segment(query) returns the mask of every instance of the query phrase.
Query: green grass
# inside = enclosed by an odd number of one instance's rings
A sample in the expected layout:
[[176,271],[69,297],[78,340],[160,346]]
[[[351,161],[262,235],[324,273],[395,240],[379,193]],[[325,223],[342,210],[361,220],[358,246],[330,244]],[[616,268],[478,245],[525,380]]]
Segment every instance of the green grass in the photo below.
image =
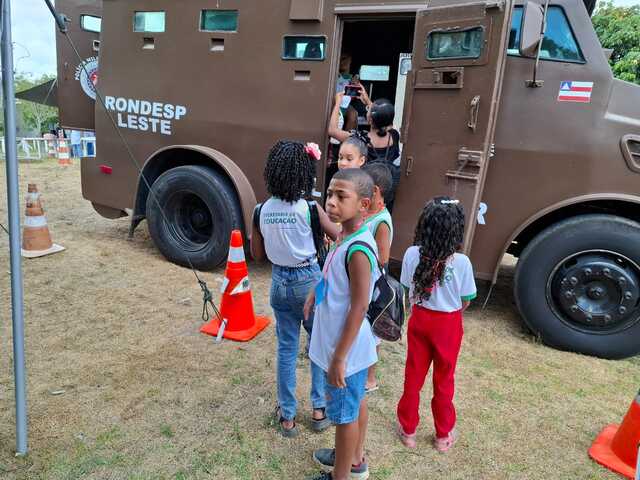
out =
[[164,424],[160,426],[160,432],[164,437],[169,438],[173,438],[175,435],[172,429],[169,425]]

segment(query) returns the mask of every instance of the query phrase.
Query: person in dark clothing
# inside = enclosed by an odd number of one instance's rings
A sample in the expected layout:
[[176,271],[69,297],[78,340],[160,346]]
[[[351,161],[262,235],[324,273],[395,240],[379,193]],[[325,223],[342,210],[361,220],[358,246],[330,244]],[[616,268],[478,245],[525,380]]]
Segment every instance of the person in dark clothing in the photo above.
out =
[[[401,158],[400,143],[400,134],[393,126],[395,111],[393,104],[388,99],[377,99],[374,103],[370,100],[364,88],[362,89],[360,98],[367,107],[367,119],[371,129],[366,136],[368,152],[367,163],[382,163],[388,167],[392,174],[393,183],[387,206],[388,210],[392,211],[396,191],[400,178],[400,162]],[[338,123],[338,112],[334,109],[327,134],[341,142],[345,141],[354,132],[348,132],[339,128]],[[339,105],[342,101],[343,94],[339,92],[336,96],[336,104]]]

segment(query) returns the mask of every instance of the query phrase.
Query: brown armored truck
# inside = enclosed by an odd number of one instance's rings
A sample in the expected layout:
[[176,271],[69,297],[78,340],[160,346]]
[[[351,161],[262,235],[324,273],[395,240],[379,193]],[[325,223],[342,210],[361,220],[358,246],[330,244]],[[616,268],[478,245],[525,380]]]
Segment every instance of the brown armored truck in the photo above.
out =
[[[262,173],[267,150],[280,138],[317,142],[328,150],[327,127],[334,98],[341,52],[351,54],[353,69],[374,98],[386,97],[395,103],[402,144],[401,173],[393,214],[396,233],[391,257],[399,259],[410,244],[417,216],[426,201],[437,194],[453,195],[463,201],[468,218],[464,249],[470,255],[479,278],[494,282],[505,253],[518,257],[514,288],[518,307],[528,327],[551,346],[609,358],[620,358],[640,353],[640,87],[614,79],[590,19],[594,1],[572,0],[388,0],[214,0],[57,0],[57,8],[68,18],[70,35],[81,51],[82,67],[64,37],[58,36],[58,93],[64,127],[96,130],[98,157],[82,159],[82,192],[98,213],[109,218],[130,215],[133,229],[145,218],[156,246],[170,260],[184,265],[188,257],[197,268],[210,269],[224,261],[231,228],[248,228],[254,204],[266,196]],[[314,194],[320,200],[328,179],[320,167]],[[145,183],[131,157],[138,163],[149,184]],[[96,85],[105,102],[96,101]],[[159,202],[151,201],[150,186]]]

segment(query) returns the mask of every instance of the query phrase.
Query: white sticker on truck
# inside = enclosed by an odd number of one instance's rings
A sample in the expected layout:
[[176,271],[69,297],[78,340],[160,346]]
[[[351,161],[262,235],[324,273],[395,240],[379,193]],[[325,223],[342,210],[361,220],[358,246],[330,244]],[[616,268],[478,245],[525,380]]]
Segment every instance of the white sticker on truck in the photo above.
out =
[[477,221],[479,225],[484,225],[486,224],[485,215],[488,210],[488,205],[482,202],[479,204],[477,216]]
[[117,113],[116,121],[119,127],[153,133],[159,133],[165,135],[172,135],[173,122],[179,120],[186,115],[188,111],[186,107],[181,105],[144,100],[110,96],[105,96],[106,109]]

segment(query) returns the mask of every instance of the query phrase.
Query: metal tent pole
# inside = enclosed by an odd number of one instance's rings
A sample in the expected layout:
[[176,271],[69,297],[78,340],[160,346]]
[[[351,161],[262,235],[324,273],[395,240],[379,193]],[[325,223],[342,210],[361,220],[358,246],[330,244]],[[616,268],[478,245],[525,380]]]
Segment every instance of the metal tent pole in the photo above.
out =
[[6,158],[7,187],[10,239],[10,254],[11,274],[14,372],[16,411],[16,451],[18,455],[25,455],[27,451],[27,425],[24,339],[23,296],[21,262],[20,221],[17,152],[16,139],[16,117],[11,27],[10,0],[2,0],[1,23],[2,28],[1,45],[2,79],[4,103],[4,115]]

